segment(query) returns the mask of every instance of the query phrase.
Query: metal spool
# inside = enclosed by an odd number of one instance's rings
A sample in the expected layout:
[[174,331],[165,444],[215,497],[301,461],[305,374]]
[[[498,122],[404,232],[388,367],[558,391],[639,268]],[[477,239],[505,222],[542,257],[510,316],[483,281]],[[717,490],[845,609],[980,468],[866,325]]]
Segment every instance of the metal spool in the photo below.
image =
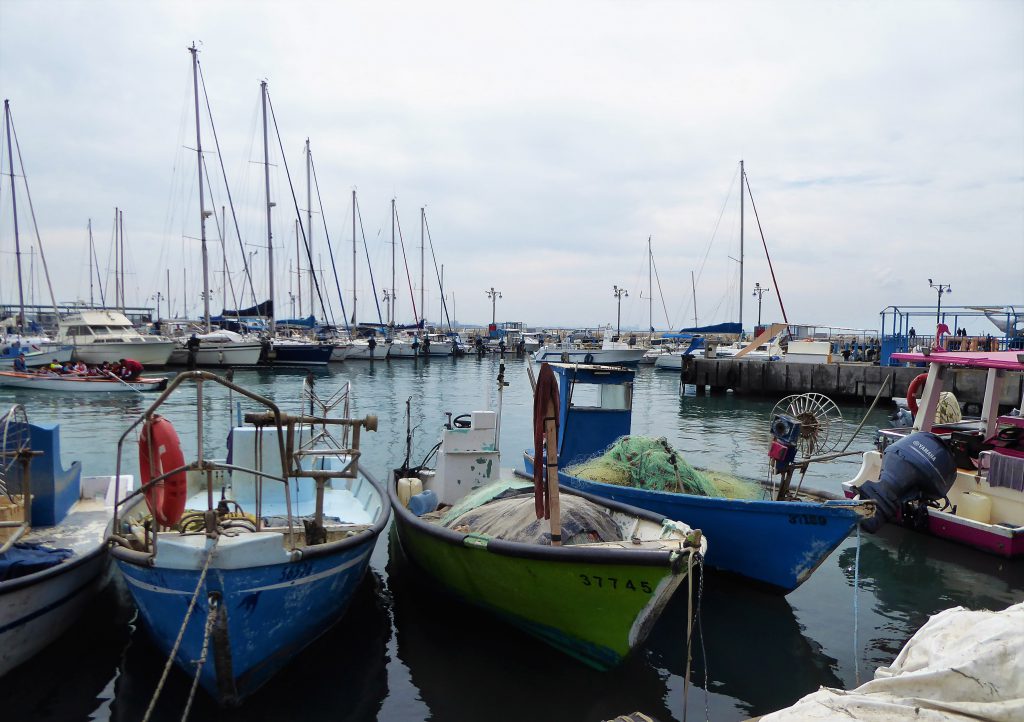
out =
[[801,458],[808,458],[817,454],[825,454],[836,450],[843,438],[843,417],[837,405],[825,395],[817,393],[806,393],[786,397],[779,401],[773,409],[771,415],[785,414],[798,420],[801,424],[797,455]]
[[15,464],[19,463],[30,448],[30,432],[25,408],[19,404],[15,404],[0,419],[0,494],[4,494],[13,501],[11,494],[7,487],[7,481]]

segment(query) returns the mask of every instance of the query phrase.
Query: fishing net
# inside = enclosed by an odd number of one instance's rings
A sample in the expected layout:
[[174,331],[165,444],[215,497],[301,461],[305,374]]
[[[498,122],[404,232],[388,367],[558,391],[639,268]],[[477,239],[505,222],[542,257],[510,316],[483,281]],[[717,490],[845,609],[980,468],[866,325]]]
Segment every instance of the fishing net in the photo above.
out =
[[[550,521],[536,518],[533,493],[497,498],[465,512],[445,523],[450,528],[461,533],[475,533],[515,542],[550,545]],[[623,540],[622,532],[607,509],[583,498],[563,493],[560,497],[560,526],[564,545],[570,545]]]
[[625,436],[618,439],[601,455],[566,468],[565,473],[588,480],[642,489],[737,499],[756,499],[761,497],[761,489],[756,483],[737,478],[721,472],[700,471],[691,466],[680,453],[673,449],[664,437]]

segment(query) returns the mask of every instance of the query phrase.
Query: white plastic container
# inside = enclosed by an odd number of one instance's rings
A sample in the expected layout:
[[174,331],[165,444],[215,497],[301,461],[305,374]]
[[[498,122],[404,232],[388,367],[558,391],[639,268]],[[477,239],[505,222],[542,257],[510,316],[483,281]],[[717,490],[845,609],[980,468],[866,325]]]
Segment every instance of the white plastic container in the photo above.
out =
[[403,478],[398,481],[397,491],[399,499],[403,506],[408,507],[409,501],[411,497],[421,493],[423,491],[421,479],[416,478]]
[[991,500],[988,496],[975,492],[964,492],[961,496],[959,503],[957,505],[957,515],[963,518],[968,519],[987,524],[991,523]]

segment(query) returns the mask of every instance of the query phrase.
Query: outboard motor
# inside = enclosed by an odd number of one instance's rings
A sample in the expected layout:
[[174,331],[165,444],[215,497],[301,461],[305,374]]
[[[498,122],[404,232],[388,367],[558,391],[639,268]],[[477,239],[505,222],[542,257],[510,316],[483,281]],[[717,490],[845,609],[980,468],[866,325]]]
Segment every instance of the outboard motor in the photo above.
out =
[[933,502],[946,497],[956,477],[956,466],[952,452],[937,435],[927,432],[915,432],[892,444],[885,450],[878,482],[864,482],[858,491],[861,498],[875,502],[876,514],[862,522],[861,526],[868,532],[875,532],[885,523],[895,518],[905,503],[914,501]]

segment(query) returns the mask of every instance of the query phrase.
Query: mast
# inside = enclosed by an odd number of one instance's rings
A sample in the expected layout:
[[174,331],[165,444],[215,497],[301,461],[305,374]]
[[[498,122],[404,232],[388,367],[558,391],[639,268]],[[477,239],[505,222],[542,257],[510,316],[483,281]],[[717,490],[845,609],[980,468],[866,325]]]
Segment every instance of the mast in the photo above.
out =
[[[295,277],[298,294],[298,313],[296,317],[302,317],[302,286],[301,267],[299,218],[295,220],[296,262]],[[291,281],[288,288],[291,289]]]
[[92,258],[94,254],[94,247],[91,223],[91,217],[88,221],[89,247],[89,264],[90,286],[90,306],[94,308],[94,296],[93,273],[93,269]]
[[741,158],[740,165],[740,243],[739,266],[740,270],[739,285],[739,312],[740,334],[742,338],[743,311],[744,283],[744,196],[745,175],[744,162]]
[[192,57],[194,88],[198,182],[198,187],[200,214],[201,248],[203,280],[204,324],[206,333],[211,333],[209,266],[206,230],[206,220],[209,214],[204,207],[204,198],[203,167],[200,125],[198,86],[198,70],[197,49],[195,43],[188,49]]
[[120,271],[121,275],[120,292],[120,309],[124,314],[126,303],[125,299],[126,295],[125,283],[126,281],[126,266],[124,236],[123,210],[119,210],[120,248]]
[[395,217],[396,210],[395,207],[396,203],[394,197],[392,200],[392,211],[391,218],[392,224],[391,232],[392,258],[391,269],[392,273],[391,294],[389,304],[389,322],[393,327],[395,323],[394,307],[395,305],[395,294],[396,290],[395,285]]
[[115,279],[115,293],[113,301],[113,306],[115,309],[119,307],[121,294],[120,287],[120,256],[119,223],[119,209],[115,206],[114,249],[114,257],[115,267],[114,271]]
[[171,316],[171,289],[170,270],[168,267],[166,270],[167,293],[168,311],[168,320]]
[[649,267],[649,330],[652,335],[654,331],[653,320],[653,287],[652,283],[653,267],[653,256],[651,246],[651,236],[649,236],[648,243]]
[[421,206],[421,300],[420,307],[422,316],[424,320],[424,331],[425,329],[425,317],[426,313],[425,298],[425,262],[424,237],[425,215],[425,208]]
[[11,150],[10,135],[10,100],[5,98],[3,102],[3,114],[4,124],[7,129],[7,167],[10,172],[10,201],[11,209],[14,219],[14,255],[17,260],[17,304],[18,308],[17,323],[17,332],[21,334],[25,326],[25,293],[22,287],[22,242],[17,234],[17,195],[14,191],[14,156]]
[[[222,311],[227,308],[227,293],[229,282],[226,255],[226,207],[222,204],[222,215],[220,229],[220,236],[222,252]],[[232,285],[232,294],[234,297],[233,283]]]
[[696,302],[695,285],[694,274],[691,269],[691,282],[693,294],[694,321],[694,328],[697,328],[699,326],[697,318],[697,309]]
[[268,128],[267,123],[267,83],[264,79],[261,83],[261,94],[265,176],[265,190],[267,225],[268,274],[271,312],[269,323],[269,331],[272,336],[276,329],[275,323],[274,292],[274,276],[272,234],[272,208],[274,204],[270,199],[269,162]]
[[357,296],[356,285],[357,281],[356,277],[357,265],[356,228],[356,191],[353,187],[352,194],[352,210],[353,262],[352,306],[353,310],[352,317],[352,325],[357,324],[356,306]]
[[[307,178],[307,208],[306,241],[310,258],[313,258],[312,231],[311,175],[311,157],[310,142],[307,137],[305,147]],[[310,306],[311,315],[316,315],[316,309],[314,293],[314,278],[315,270],[310,262],[309,290]],[[301,290],[301,278],[297,278],[298,284]],[[301,301],[299,315],[301,316]]]

